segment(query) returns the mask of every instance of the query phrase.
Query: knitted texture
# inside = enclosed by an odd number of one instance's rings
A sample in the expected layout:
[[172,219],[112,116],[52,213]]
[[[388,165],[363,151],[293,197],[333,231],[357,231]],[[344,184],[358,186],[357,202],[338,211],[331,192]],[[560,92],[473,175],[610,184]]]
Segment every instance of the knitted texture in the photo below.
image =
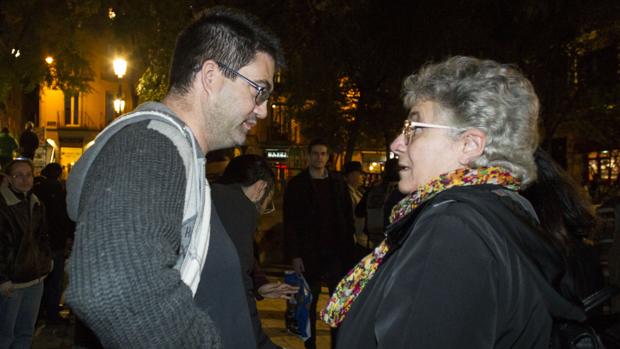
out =
[[126,127],[111,138],[102,150],[90,169],[82,192],[74,246],[70,262],[70,280],[67,292],[67,302],[76,313],[97,335],[105,347],[160,348],[220,348],[221,344],[215,327],[209,316],[195,306],[190,289],[181,282],[178,270],[173,269],[178,256],[186,177],[182,159],[171,141],[158,132],[146,129],[146,121]]

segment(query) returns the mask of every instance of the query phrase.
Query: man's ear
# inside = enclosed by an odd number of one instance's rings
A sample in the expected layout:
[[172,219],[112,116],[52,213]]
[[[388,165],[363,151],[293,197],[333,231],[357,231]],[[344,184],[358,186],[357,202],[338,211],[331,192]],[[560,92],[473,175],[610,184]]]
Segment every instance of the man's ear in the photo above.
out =
[[219,68],[218,64],[212,60],[208,60],[204,62],[200,71],[200,80],[204,91],[210,94],[218,88],[221,81],[222,73]]
[[486,133],[479,129],[474,128],[466,130],[460,137],[460,141],[459,143],[460,149],[459,162],[463,165],[468,165],[483,154],[486,144]]

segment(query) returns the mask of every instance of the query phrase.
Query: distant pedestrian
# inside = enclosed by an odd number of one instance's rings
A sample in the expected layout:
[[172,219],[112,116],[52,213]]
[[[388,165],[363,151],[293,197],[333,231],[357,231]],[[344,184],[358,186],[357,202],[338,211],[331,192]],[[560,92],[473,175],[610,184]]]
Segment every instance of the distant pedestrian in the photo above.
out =
[[74,224],[69,218],[66,209],[66,192],[62,184],[59,179],[62,173],[62,168],[60,164],[56,163],[50,163],[43,168],[41,174],[43,178],[34,186],[33,191],[44,204],[46,208],[46,214],[48,227],[48,231],[54,264],[54,268],[45,281],[43,301],[43,308],[46,322],[54,324],[64,322],[59,313],[60,309],[59,305],[63,289],[65,257],[69,240],[73,238]]
[[25,123],[25,128],[20,136],[19,141],[20,151],[22,156],[26,157],[32,160],[34,157],[35,152],[39,145],[39,140],[37,135],[33,131],[34,127],[34,123],[30,121]]
[[[351,199],[347,186],[341,176],[328,170],[326,166],[329,158],[328,144],[322,139],[315,139],[308,145],[309,167],[290,180],[285,191],[283,209],[286,247],[294,270],[298,273],[304,275],[310,287],[313,298],[310,310],[311,336],[305,343],[305,348],[316,349],[316,308],[321,289],[322,280],[326,282],[330,293],[351,266],[354,256],[354,229]],[[332,348],[336,341],[336,330],[332,328]]]
[[13,159],[14,152],[17,150],[18,146],[16,140],[10,135],[7,127],[4,127],[0,132],[0,168],[3,168],[7,164]]
[[17,158],[8,164],[4,171],[9,184],[0,186],[0,348],[26,348],[30,347],[43,291],[43,281],[51,269],[52,264],[45,223],[45,211],[43,205],[31,191],[33,184],[33,165],[29,159]]
[[367,236],[368,242],[365,247],[369,248],[376,247],[385,237],[384,233],[386,228],[389,224],[389,217],[394,205],[398,203],[405,195],[398,190],[399,170],[398,159],[389,159],[385,163],[381,181],[367,190],[357,206],[355,212],[356,217],[363,217],[365,220],[365,233]]
[[[348,189],[351,200],[352,208],[352,212],[355,212],[356,207],[360,202],[364,194],[362,193],[363,175],[362,164],[358,161],[349,161],[344,164],[343,169],[343,177]],[[365,247],[368,245],[367,236],[364,231],[364,217],[354,217],[355,237],[355,241],[358,246],[356,246],[355,259],[366,254]]]

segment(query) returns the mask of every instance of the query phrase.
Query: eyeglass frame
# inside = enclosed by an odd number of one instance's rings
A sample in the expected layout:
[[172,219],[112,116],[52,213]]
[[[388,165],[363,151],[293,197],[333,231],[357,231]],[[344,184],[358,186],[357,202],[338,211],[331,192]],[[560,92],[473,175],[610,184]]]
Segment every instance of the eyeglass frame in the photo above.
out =
[[215,61],[219,67],[224,69],[230,72],[239,77],[246,82],[255,89],[256,89],[257,93],[254,99],[256,105],[259,106],[268,101],[271,94],[267,87],[263,86],[241,74],[240,72],[230,67],[223,63]]
[[20,174],[16,175],[7,175],[10,177],[15,180],[16,179],[21,179],[34,178],[34,176],[31,172],[29,175]]
[[409,145],[413,139],[416,133],[416,129],[431,128],[440,129],[444,129],[459,130],[459,128],[453,127],[451,126],[434,124],[417,122],[406,119],[400,134],[404,136],[405,145]]
[[261,213],[261,215],[264,215],[272,213],[276,211],[275,204],[273,198],[273,197],[269,199],[269,207],[265,208]]

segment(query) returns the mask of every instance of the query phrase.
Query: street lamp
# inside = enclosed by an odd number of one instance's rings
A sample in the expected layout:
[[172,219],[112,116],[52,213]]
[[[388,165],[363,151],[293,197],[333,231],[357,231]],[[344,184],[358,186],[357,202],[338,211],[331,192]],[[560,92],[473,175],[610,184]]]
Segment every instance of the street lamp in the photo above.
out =
[[117,114],[121,114],[124,110],[125,106],[125,102],[123,98],[122,92],[122,88],[121,79],[125,74],[127,70],[127,61],[123,58],[117,58],[113,60],[113,69],[115,74],[118,78],[119,85],[117,97],[113,102],[114,108]]
[[117,114],[121,114],[124,110],[125,106],[125,101],[121,98],[116,98],[113,102],[114,109]]

